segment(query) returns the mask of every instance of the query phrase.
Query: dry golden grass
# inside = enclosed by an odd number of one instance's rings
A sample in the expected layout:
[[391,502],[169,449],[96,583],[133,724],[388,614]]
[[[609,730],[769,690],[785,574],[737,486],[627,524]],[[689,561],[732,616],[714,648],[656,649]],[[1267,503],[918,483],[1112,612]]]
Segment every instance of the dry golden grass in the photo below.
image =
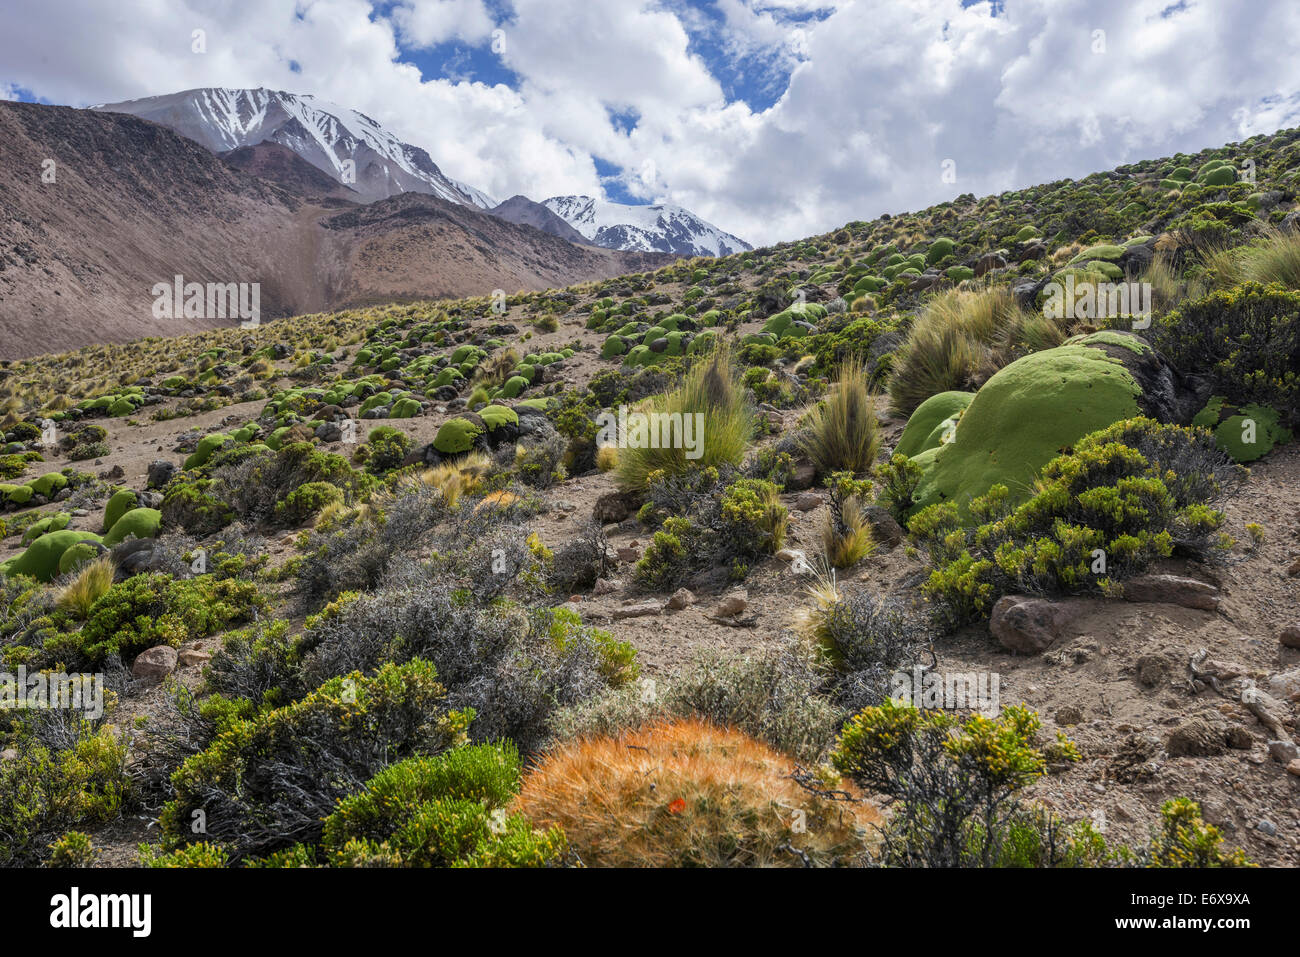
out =
[[482,452],[474,451],[454,462],[446,462],[420,473],[414,481],[420,484],[438,489],[447,505],[454,508],[463,495],[471,494],[476,490],[492,464],[491,458]]
[[617,467],[619,459],[618,449],[617,446],[609,445],[598,447],[595,458],[595,463],[598,469],[602,472],[607,472]]
[[83,622],[88,617],[90,608],[99,597],[109,590],[113,583],[116,566],[111,556],[104,555],[80,567],[74,578],[58,592],[56,600],[58,606]]
[[771,867],[804,866],[799,851],[819,866],[850,865],[864,853],[880,815],[872,805],[828,800],[801,787],[790,776],[795,761],[740,732],[692,719],[663,722],[615,737],[588,738],[568,743],[550,751],[526,777],[514,808],[538,823],[559,824],[585,864],[595,867]]

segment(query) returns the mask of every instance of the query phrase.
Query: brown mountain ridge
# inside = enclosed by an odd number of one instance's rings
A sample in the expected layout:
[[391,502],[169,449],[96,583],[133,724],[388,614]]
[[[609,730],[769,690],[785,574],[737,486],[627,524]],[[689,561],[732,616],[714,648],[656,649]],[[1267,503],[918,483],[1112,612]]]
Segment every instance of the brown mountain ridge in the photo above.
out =
[[366,206],[348,206],[347,191],[280,147],[264,143],[221,157],[162,126],[129,115],[5,101],[0,104],[0,359],[23,357],[100,342],[123,342],[146,336],[171,336],[235,322],[228,318],[155,319],[153,287],[182,275],[187,283],[260,283],[261,319],[346,307],[386,299],[456,297],[559,286],[657,267],[672,257],[578,246],[544,232],[422,194],[404,194]]

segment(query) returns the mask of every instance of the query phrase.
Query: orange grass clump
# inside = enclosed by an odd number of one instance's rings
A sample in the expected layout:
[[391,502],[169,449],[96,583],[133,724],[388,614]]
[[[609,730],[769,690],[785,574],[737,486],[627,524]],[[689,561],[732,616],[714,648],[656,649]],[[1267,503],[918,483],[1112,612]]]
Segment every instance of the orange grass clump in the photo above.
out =
[[792,780],[793,760],[740,732],[695,719],[663,722],[616,737],[589,738],[566,743],[547,753],[525,778],[514,808],[538,823],[559,824],[585,865],[599,867],[763,867],[802,866],[844,866],[859,863],[881,817],[873,805],[823,799]]

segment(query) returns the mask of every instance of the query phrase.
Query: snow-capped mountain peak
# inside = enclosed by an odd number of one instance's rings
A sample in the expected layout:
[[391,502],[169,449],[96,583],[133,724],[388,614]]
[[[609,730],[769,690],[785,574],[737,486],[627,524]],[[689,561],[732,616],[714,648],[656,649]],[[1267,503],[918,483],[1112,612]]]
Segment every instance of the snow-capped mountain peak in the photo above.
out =
[[445,200],[486,209],[498,204],[490,195],[444,175],[425,150],[403,142],[369,116],[315,96],[264,89],[201,88],[172,94],[99,106],[92,109],[131,114],[167,126],[218,154],[270,140],[281,144],[369,200],[378,199],[408,191],[430,193]]
[[614,203],[585,196],[559,196],[544,200],[542,204],[568,223],[593,244],[609,248],[653,252],[666,252],[684,256],[724,256],[753,248],[742,240],[706,222],[688,210],[671,204],[639,206]]

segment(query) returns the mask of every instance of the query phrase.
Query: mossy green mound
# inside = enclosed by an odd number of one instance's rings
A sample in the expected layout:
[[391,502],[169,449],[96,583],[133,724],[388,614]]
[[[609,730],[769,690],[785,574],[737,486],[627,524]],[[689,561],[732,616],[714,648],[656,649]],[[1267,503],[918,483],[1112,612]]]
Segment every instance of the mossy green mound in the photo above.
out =
[[44,534],[65,529],[71,520],[71,515],[67,513],[57,513],[35,522],[26,529],[21,540],[22,545],[27,546]]
[[102,528],[103,533],[111,530],[118,520],[129,511],[138,506],[138,497],[132,489],[121,489],[111,496],[106,506]]
[[518,396],[529,384],[528,380],[521,376],[516,375],[509,378],[503,385],[500,393],[503,397],[512,399]]
[[932,438],[942,424],[961,415],[974,399],[974,393],[955,391],[947,391],[932,396],[921,403],[911,415],[894,453],[913,457],[940,444]]
[[47,499],[51,499],[56,494],[67,486],[68,482],[65,476],[57,472],[48,472],[26,483],[34,493],[41,495]]
[[1193,420],[1193,425],[1210,429],[1214,433],[1216,444],[1239,463],[1256,461],[1279,445],[1293,440],[1293,433],[1280,423],[1280,414],[1276,410],[1256,404],[1236,407],[1221,396],[1214,396]]
[[1039,470],[1083,436],[1138,414],[1141,388],[1120,360],[1081,342],[1031,354],[1008,365],[987,381],[969,404],[950,442],[932,451],[934,457],[916,492],[919,508],[946,501],[955,502],[963,514],[971,498],[985,493],[996,483],[1008,486],[1012,503],[1026,500]]
[[104,549],[99,543],[87,540],[83,540],[67,548],[60,557],[58,564],[58,575],[64,575],[75,572],[104,553]]
[[103,538],[103,544],[111,547],[131,537],[142,539],[156,537],[159,531],[161,522],[161,513],[158,509],[146,508],[135,508],[124,514]]
[[518,425],[518,415],[514,410],[506,406],[490,405],[479,410],[478,414],[485,424],[489,432],[495,431],[503,426],[510,425]]
[[441,426],[433,441],[435,450],[446,455],[462,454],[471,450],[482,431],[481,427],[465,418],[458,417],[449,420]]
[[58,574],[60,560],[67,549],[82,541],[99,541],[99,536],[86,531],[62,530],[45,534],[36,539],[24,552],[0,565],[0,573],[7,575],[27,575],[48,583]]
[[416,399],[410,397],[406,397],[396,401],[391,408],[389,415],[390,418],[410,418],[419,415],[422,410],[421,405]]
[[232,436],[222,433],[216,433],[204,437],[199,443],[195,451],[184,461],[183,468],[187,470],[198,468],[206,464],[213,454],[227,442],[233,440]]

